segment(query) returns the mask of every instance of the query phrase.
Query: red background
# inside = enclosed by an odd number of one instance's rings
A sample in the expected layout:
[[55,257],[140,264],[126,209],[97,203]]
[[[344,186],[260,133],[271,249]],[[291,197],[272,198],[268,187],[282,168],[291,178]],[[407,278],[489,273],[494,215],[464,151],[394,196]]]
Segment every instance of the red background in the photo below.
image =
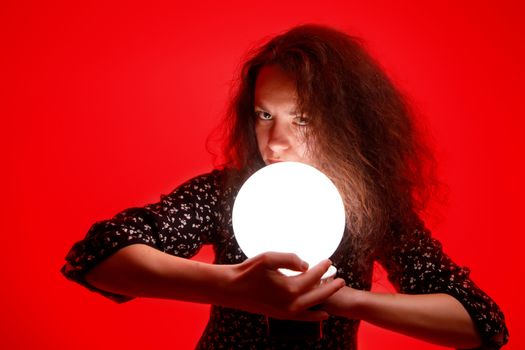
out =
[[[523,10],[518,1],[302,1],[228,2],[202,1],[131,4],[127,3],[56,1],[37,2],[4,0],[0,6],[1,69],[0,142],[1,169],[0,200],[1,267],[0,310],[0,348],[7,349],[148,349],[159,348],[188,349],[194,346],[207,320],[208,306],[161,300],[137,300],[120,306],[65,280],[59,273],[66,252],[75,241],[81,239],[91,224],[122,209],[151,202],[191,176],[210,170],[213,163],[205,148],[206,138],[224,111],[230,81],[245,51],[265,37],[304,22],[327,23],[364,38],[370,49],[402,89],[408,93],[427,120],[436,142],[442,178],[449,186],[449,202],[442,210],[442,219],[431,225],[453,259],[472,268],[472,278],[499,303],[505,312],[512,339],[506,349],[525,349],[523,316],[521,258],[523,201],[524,105],[525,52]],[[435,349],[439,348],[364,324],[360,333],[360,349]],[[376,289],[389,288],[379,273]],[[210,259],[209,249],[200,258]]]

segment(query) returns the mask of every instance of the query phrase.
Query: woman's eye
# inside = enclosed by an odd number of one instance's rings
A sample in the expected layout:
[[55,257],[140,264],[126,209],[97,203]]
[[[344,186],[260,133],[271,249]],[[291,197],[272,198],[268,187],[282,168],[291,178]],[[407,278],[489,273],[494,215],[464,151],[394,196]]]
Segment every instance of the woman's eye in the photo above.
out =
[[264,120],[270,120],[272,119],[272,115],[266,112],[262,111],[256,111],[255,113],[257,117],[258,118]]
[[308,125],[309,121],[308,118],[302,116],[298,116],[294,118],[294,122],[295,124],[300,126],[304,126]]

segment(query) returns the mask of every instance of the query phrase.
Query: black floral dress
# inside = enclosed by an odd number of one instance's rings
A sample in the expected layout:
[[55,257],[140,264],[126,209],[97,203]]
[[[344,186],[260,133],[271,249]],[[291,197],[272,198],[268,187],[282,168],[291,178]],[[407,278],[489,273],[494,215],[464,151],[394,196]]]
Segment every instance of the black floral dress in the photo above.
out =
[[[246,259],[235,239],[231,225],[231,210],[238,188],[224,185],[225,171],[216,170],[210,173],[193,178],[156,203],[140,208],[133,208],[123,211],[111,219],[95,223],[82,241],[77,242],[68,253],[62,272],[66,277],[77,282],[118,302],[123,302],[133,298],[99,290],[88,284],[83,277],[91,268],[121,248],[133,244],[145,244],[170,254],[185,258],[193,257],[205,243],[213,245],[216,264],[232,264],[241,262]],[[391,236],[391,250],[382,258],[378,259],[388,272],[390,280],[399,292],[410,294],[435,293],[446,293],[456,298],[466,309],[474,321],[483,339],[483,346],[479,349],[498,349],[507,342],[508,336],[503,314],[495,303],[469,279],[469,270],[455,264],[443,253],[440,243],[432,238],[427,230],[422,227],[411,232],[395,231]],[[210,318],[196,349],[357,349],[356,343],[359,320],[331,317],[323,323],[322,338],[313,340],[303,339],[276,339],[268,336],[266,317],[234,309],[214,305],[211,309]],[[340,249],[330,258],[338,270],[338,276],[344,278],[348,286],[363,290],[371,290],[373,265],[363,269],[352,257],[356,255]]]

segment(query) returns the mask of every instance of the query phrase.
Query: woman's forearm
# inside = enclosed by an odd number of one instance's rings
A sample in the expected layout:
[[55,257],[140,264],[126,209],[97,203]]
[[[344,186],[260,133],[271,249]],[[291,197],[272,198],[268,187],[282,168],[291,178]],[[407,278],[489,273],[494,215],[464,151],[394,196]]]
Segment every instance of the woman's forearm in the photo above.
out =
[[470,316],[458,300],[447,294],[433,294],[419,295],[397,294],[368,292],[345,287],[330,298],[325,309],[329,312],[352,318],[364,320],[377,326],[440,345],[458,348],[475,348],[481,344],[481,339]]
[[[328,315],[325,311],[309,309],[315,305],[321,303],[344,286],[344,280],[338,279],[319,285],[322,276],[330,266],[330,261],[324,261],[309,269],[307,265],[294,254],[277,253],[273,252],[265,253],[247,260],[239,264],[227,265],[208,264],[169,255],[146,245],[135,244],[121,249],[99,264],[86,274],[85,278],[88,283],[101,290],[129,296],[170,299],[219,305],[284,319],[313,320],[327,319]],[[304,272],[297,276],[288,277],[278,272],[279,267]]]
[[[230,277],[230,272],[227,265],[213,265],[169,255],[146,245],[134,244],[121,249],[105,260],[100,263],[87,273],[85,277],[86,281],[98,289],[127,296],[172,299],[203,303],[217,303],[220,297],[219,292]],[[213,289],[217,293],[209,293]]]

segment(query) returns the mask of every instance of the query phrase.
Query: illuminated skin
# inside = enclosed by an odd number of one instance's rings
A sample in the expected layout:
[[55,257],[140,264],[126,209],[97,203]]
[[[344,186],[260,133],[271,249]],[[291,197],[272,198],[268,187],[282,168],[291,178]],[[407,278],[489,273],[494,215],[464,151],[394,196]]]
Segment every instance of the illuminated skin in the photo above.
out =
[[278,66],[267,66],[262,68],[257,78],[255,89],[255,103],[254,110],[256,121],[256,134],[259,150],[265,163],[269,164],[280,161],[295,161],[313,165],[313,161],[309,154],[307,145],[304,136],[304,131],[308,124],[308,119],[300,113],[297,107],[297,94],[294,81]]

